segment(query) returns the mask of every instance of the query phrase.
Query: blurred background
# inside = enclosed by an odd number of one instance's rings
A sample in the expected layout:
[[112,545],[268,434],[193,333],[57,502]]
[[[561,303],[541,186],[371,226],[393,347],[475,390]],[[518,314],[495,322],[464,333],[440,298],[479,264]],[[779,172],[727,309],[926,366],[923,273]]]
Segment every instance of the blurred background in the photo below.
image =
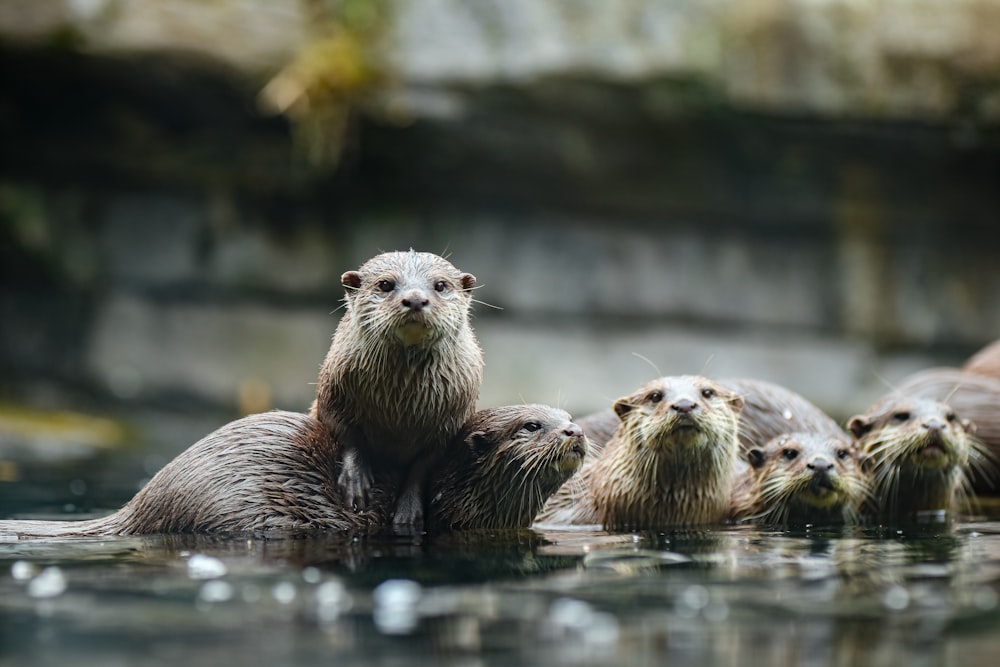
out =
[[240,414],[276,407],[304,411],[338,316],[341,274],[383,250],[412,248],[440,253],[480,279],[473,321],[488,361],[480,405],[535,401],[561,405],[577,415],[600,409],[657,374],[761,377],[796,389],[841,419],[861,410],[911,371],[939,364],[956,365],[1000,332],[1000,0],[766,0],[750,3],[721,0],[482,0],[0,0],[0,514],[13,512],[57,461],[74,460],[62,507],[92,496],[86,482],[122,460],[115,448],[127,447],[150,474],[195,439]]

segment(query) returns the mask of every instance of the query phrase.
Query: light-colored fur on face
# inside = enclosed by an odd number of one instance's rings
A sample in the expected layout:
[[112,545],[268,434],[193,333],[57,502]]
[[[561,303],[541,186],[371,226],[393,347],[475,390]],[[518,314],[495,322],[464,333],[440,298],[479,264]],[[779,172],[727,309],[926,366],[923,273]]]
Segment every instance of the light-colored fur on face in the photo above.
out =
[[948,404],[925,398],[909,398],[892,395],[881,400],[866,413],[852,418],[848,426],[857,439],[862,466],[871,475],[873,514],[883,518],[896,519],[910,517],[916,513],[939,510],[954,510],[968,491],[967,471],[987,459],[985,452],[974,434],[974,426],[969,422],[959,418]]
[[591,461],[552,498],[538,520],[543,523],[599,524],[609,529],[638,529],[711,523],[725,519],[739,450],[738,421],[743,402],[739,395],[702,376],[673,376],[656,379],[630,395],[616,401],[614,408],[621,422],[617,431],[596,459]]
[[774,438],[762,447],[751,448],[747,453],[749,468],[746,479],[735,486],[733,518],[775,525],[814,523],[829,524],[857,522],[862,504],[869,496],[867,476],[861,471],[856,450],[846,436],[839,437],[809,433],[791,433]]

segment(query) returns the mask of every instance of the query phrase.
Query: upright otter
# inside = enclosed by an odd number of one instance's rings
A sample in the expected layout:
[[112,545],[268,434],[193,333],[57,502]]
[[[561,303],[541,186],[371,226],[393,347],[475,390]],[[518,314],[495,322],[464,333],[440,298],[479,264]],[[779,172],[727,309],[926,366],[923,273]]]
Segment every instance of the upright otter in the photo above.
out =
[[640,529],[716,522],[725,518],[739,449],[738,418],[744,400],[730,390],[702,376],[674,376],[651,381],[632,394],[616,401],[613,409],[622,423],[596,459],[590,461],[551,498],[538,518],[539,522],[558,524],[600,524],[608,529]]
[[1000,380],[1000,340],[997,340],[981,349],[977,352],[965,362],[961,369],[966,372],[989,377]]
[[482,379],[483,357],[468,318],[476,277],[459,271],[452,264],[435,254],[410,251],[380,254],[364,263],[358,270],[344,273],[341,281],[345,289],[345,309],[318,377],[317,397],[310,412],[344,448],[339,480],[351,504],[363,510],[376,473],[388,474],[403,480],[394,515],[397,524],[420,526],[426,499],[426,472],[474,411]]
[[582,431],[565,411],[543,405],[534,404],[481,410],[465,425],[445,456],[446,466],[437,472],[433,481],[428,525],[431,530],[486,528],[493,529],[528,528],[549,497],[582,465],[588,445]]
[[[341,531],[371,531],[389,523],[392,483],[378,478],[370,493],[369,510],[359,514],[349,507],[337,482],[338,448],[326,438],[325,428],[307,414],[273,411],[239,419],[211,433],[169,462],[122,509],[104,518],[78,521],[0,521],[0,535],[39,537],[180,533],[261,534],[303,535]],[[449,445],[436,475],[429,517],[436,531],[481,528],[527,528],[544,502],[581,464],[586,444],[581,431],[564,411],[542,405],[519,405],[488,409],[475,413]]]
[[823,435],[808,432],[778,435],[763,446],[753,446],[746,452],[751,471],[741,476],[733,490],[732,519],[777,525],[796,524],[837,524],[857,521],[861,507],[869,493],[867,479],[860,469],[856,450],[847,435]]
[[970,422],[959,418],[949,404],[896,392],[883,398],[863,414],[851,418],[848,426],[857,439],[862,466],[871,476],[872,498],[865,511],[878,520],[887,521],[913,520],[932,512],[955,510],[962,496],[970,490],[966,476],[971,457],[978,457],[981,447],[973,436],[974,428]]

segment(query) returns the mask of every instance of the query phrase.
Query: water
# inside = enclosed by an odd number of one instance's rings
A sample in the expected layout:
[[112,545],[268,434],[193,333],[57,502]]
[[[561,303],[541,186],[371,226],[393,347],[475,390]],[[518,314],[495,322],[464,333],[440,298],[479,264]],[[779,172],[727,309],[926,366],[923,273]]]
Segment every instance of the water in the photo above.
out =
[[[273,540],[192,536],[0,542],[0,665],[315,665],[608,665],[633,664],[736,665],[949,665],[996,664],[1000,649],[1000,513],[986,505],[984,517],[950,524],[935,523],[895,528],[777,531],[748,526],[718,526],[703,530],[638,534],[547,528],[514,532],[456,534],[432,538],[410,535]],[[23,466],[23,480],[4,484],[2,499],[20,498],[16,513],[52,516],[68,497],[76,508],[116,506],[128,498],[129,488],[145,471],[141,461],[130,471],[121,457],[112,484],[90,476],[96,467]],[[50,475],[41,486],[33,475],[44,468]],[[113,488],[121,497],[100,496]],[[84,475],[88,485],[73,484]]]

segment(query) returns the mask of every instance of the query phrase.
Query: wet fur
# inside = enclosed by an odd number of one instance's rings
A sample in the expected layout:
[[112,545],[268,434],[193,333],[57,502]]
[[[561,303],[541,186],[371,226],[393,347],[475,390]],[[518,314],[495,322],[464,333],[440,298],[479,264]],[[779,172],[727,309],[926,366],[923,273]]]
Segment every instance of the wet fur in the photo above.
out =
[[[858,441],[859,454],[864,469],[871,475],[872,501],[865,512],[880,521],[895,521],[919,518],[922,513],[940,511],[953,512],[973,495],[968,476],[970,472],[984,465],[988,454],[974,434],[975,428],[972,423],[957,416],[951,406],[932,399],[915,397],[901,388],[878,402],[864,414],[853,417],[848,424]],[[938,435],[931,433],[925,426],[934,420],[942,425]],[[936,456],[927,456],[927,445],[935,445]]]
[[429,528],[435,531],[461,529],[501,529],[528,528],[548,498],[582,465],[587,445],[582,430],[571,421],[569,414],[562,410],[538,404],[510,406],[483,410],[475,414],[452,444],[443,458],[445,465],[433,481]]
[[[656,379],[615,403],[614,409],[621,421],[616,433],[595,459],[589,462],[555,494],[537,520],[546,524],[599,524],[608,529],[638,529],[713,523],[726,518],[738,451],[738,418],[743,402],[740,397],[706,378],[698,376],[680,376]],[[689,413],[696,432],[675,430],[682,421],[672,406],[682,399],[697,403],[697,408]],[[712,391],[712,397],[702,396],[701,391]]]
[[[424,468],[415,472],[419,485],[425,473],[473,413],[480,389],[483,365],[482,354],[468,318],[475,276],[460,272],[440,256],[412,251],[384,253],[366,262],[358,271],[344,273],[345,310],[319,374],[317,397],[310,413],[328,428],[333,439],[343,444],[345,457],[342,479],[354,503],[363,507],[372,471],[385,471],[403,477],[417,458]],[[425,339],[405,344],[397,334],[407,322],[418,321],[428,328]],[[399,304],[414,289],[428,299],[428,307],[415,315]],[[389,280],[396,288],[383,292],[379,282]],[[447,286],[442,292],[434,289],[439,280]]]
[[[762,447],[754,447],[748,451],[748,470],[733,488],[732,519],[772,525],[787,525],[856,523],[859,519],[861,507],[868,500],[870,491],[866,474],[862,472],[852,440],[846,435],[828,436],[811,433],[792,433],[774,438]],[[829,489],[822,495],[816,495],[817,486]]]

